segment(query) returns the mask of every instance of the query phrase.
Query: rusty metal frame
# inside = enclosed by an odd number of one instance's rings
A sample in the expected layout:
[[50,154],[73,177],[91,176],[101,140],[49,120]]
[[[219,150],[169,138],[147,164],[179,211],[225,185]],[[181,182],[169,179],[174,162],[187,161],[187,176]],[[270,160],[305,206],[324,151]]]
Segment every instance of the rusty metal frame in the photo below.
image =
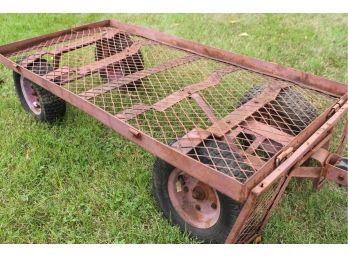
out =
[[[295,177],[316,179],[320,182],[322,178],[326,178],[340,185],[348,186],[348,172],[340,169],[334,166],[340,158],[337,154],[330,154],[324,147],[328,147],[328,143],[332,138],[332,129],[335,125],[348,111],[348,102],[345,102],[336,113],[325,122],[315,134],[308,139],[294,152],[290,152],[291,155],[260,183],[252,189],[250,194],[238,218],[225,242],[228,243],[236,243],[239,235],[248,218],[255,208],[257,198],[279,179],[283,178],[276,190],[270,205],[264,212],[264,216],[255,235],[259,235],[267,223],[273,211],[277,206],[283,194],[291,179]],[[302,167],[301,165],[310,158],[316,159],[321,166],[319,167]],[[253,234],[253,237],[247,238],[244,243],[251,242],[255,238]],[[343,134],[346,132],[344,129]]]
[[188,40],[173,36],[160,32],[134,25],[127,24],[114,20],[110,20],[110,25],[116,28],[128,31],[131,33],[141,36],[181,49],[195,53],[199,55],[225,62],[250,70],[274,77],[280,78],[309,88],[339,97],[343,95],[347,92],[346,87],[347,85],[301,71],[290,68],[277,64],[253,58],[208,46]]
[[136,72],[120,80],[99,86],[87,91],[80,93],[79,95],[87,100],[95,97],[101,94],[103,94],[117,88],[120,88],[130,83],[147,77],[153,74],[188,63],[199,59],[201,57],[192,55],[187,55],[187,56],[180,58],[174,60],[157,66]]
[[[113,115],[94,105],[83,98],[70,92],[66,89],[58,86],[53,82],[43,78],[24,68],[19,68],[18,64],[8,59],[2,55],[0,55],[0,61],[9,68],[21,74],[35,83],[50,91],[72,105],[82,110],[88,114],[94,117],[105,125],[111,128],[126,138],[142,147],[160,158],[165,160],[169,163],[195,177],[205,183],[210,185],[227,195],[239,201],[243,201],[245,197],[240,194],[243,188],[242,184],[232,178],[213,169],[183,154],[145,134]],[[195,172],[197,170],[201,171],[199,173]],[[134,135],[136,130],[136,136]]]
[[[268,213],[276,206],[291,177],[287,174],[304,156],[311,157],[307,154],[321,141],[328,135],[334,126],[343,116],[347,111],[348,106],[347,99],[347,85],[280,65],[218,49],[134,25],[126,24],[111,19],[90,24],[0,46],[0,62],[10,69],[20,74],[92,116],[121,135],[162,159],[239,202],[245,202],[244,207],[226,241],[231,242],[235,241],[241,228],[255,204],[256,198],[278,179],[284,177],[278,193]],[[87,101],[90,95],[86,92],[77,95],[57,85],[54,81],[58,78],[63,81],[68,70],[62,70],[58,77],[54,73],[52,79],[49,75],[42,77],[6,57],[16,51],[23,50],[40,43],[76,31],[80,31],[97,27],[108,26],[127,32],[204,57],[233,65],[234,68],[224,72],[232,72],[240,68],[294,83],[302,87],[307,88],[340,98],[338,102],[322,113],[305,129],[295,137],[286,139],[288,143],[285,150],[291,155],[282,163],[276,161],[279,155],[273,157],[244,184],[222,173],[189,157],[183,152],[175,150],[175,146],[171,147],[162,143],[124,122],[150,108],[157,108],[152,106],[137,105],[116,115],[111,114]],[[233,127],[233,116],[218,121],[210,111],[203,98],[199,95],[199,91],[217,82],[222,74],[213,74],[211,79],[204,82],[189,86],[182,96],[173,97],[176,102],[189,95],[196,100],[214,124],[219,123],[218,130],[213,126],[205,132],[195,131],[189,132],[197,135],[197,144],[210,135],[209,131],[217,137],[223,137],[226,132]],[[264,103],[274,98],[283,86],[276,85],[275,92],[267,92],[259,96],[260,100]],[[91,93],[102,93],[106,90],[127,84],[127,81],[121,84],[105,84],[100,91],[93,89]],[[337,174],[337,170],[330,163],[327,174]],[[93,71],[93,67],[87,66],[81,76]],[[221,121],[228,130],[221,132]],[[124,56],[120,54],[116,59],[121,60]],[[38,57],[32,56],[28,62]],[[162,107],[156,109],[168,108],[168,106]],[[62,51],[69,51],[65,47]],[[114,62],[114,57],[109,61]],[[101,63],[106,62],[104,58]],[[265,220],[269,217],[267,213]],[[133,80],[137,79],[136,74]],[[133,48],[138,46],[133,44]]]

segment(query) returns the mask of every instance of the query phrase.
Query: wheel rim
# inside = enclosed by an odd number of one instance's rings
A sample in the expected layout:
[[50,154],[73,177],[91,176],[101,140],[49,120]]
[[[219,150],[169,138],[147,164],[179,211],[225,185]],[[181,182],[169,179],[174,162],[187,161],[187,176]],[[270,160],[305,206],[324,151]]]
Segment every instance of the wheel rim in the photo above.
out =
[[33,86],[33,83],[22,76],[21,76],[20,80],[21,88],[24,98],[31,111],[38,115],[41,113],[41,108],[39,98],[37,93]]
[[216,224],[220,215],[220,202],[217,193],[214,189],[181,171],[175,168],[168,178],[168,189],[169,197],[174,208],[181,218],[187,223],[198,228],[210,228]]

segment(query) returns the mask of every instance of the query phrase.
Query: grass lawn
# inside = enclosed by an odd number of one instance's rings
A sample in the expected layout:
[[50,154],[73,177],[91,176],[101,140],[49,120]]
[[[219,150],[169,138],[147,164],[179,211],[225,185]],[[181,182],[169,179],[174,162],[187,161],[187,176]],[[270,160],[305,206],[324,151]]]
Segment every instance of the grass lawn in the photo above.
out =
[[[196,243],[186,234],[181,232],[162,217],[154,202],[151,192],[151,173],[154,157],[116,134],[82,112],[69,106],[67,114],[62,123],[52,125],[35,122],[21,107],[16,97],[10,71],[0,65],[0,243]],[[70,15],[19,14],[15,15],[0,15],[0,44],[55,31],[75,25],[111,18],[142,25],[217,47],[279,63],[342,82],[348,83],[347,63],[348,35],[348,15],[342,15],[182,15],[175,14],[157,15],[126,15],[92,14]],[[346,189],[328,184],[319,192],[313,192],[310,182],[292,180],[280,206],[272,217],[263,235],[263,243],[348,243],[348,194]]]

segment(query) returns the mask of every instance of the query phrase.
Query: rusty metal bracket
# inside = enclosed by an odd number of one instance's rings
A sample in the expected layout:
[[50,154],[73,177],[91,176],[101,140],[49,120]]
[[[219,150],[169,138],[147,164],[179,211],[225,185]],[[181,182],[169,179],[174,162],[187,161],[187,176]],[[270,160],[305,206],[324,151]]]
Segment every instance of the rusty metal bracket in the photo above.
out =
[[299,166],[304,162],[300,162],[291,170],[290,175],[291,177],[310,178],[318,180],[319,179],[325,174],[325,168],[326,161],[330,155],[330,154],[327,150],[323,148],[319,148],[310,155],[308,156],[304,156],[304,160],[310,158],[315,160],[319,163],[319,167],[315,167]]
[[334,182],[339,185],[344,186],[348,186],[348,172],[344,170],[330,164],[327,164],[326,169],[327,175],[326,173],[326,178],[329,180]]
[[316,182],[314,188],[319,189],[327,179],[328,180],[336,183],[343,186],[348,186],[348,172],[342,169],[335,166],[342,157],[336,154],[331,154],[325,149],[321,148],[314,153],[311,157],[319,162],[320,166],[316,167],[307,167],[303,166],[294,168],[290,173],[290,177],[308,178],[312,179]]
[[332,108],[328,114],[328,118],[329,118],[341,108],[345,102],[345,100],[341,98],[341,100],[340,98],[337,102]]
[[134,128],[129,128],[129,132],[136,138],[140,139],[141,138],[141,134],[140,131],[139,131]]
[[325,164],[325,168],[326,170],[325,175],[327,179],[336,183],[343,186],[348,186],[348,171],[344,170],[340,168],[336,167],[336,164],[343,158],[339,155],[335,154],[330,154],[330,155],[327,159]]
[[293,147],[289,147],[289,148],[279,154],[276,159],[276,165],[277,167],[284,161],[294,152],[294,148]]
[[331,153],[327,150],[323,148],[320,148],[311,155],[311,158],[317,161],[322,165],[320,166],[324,166],[326,161],[330,154]]

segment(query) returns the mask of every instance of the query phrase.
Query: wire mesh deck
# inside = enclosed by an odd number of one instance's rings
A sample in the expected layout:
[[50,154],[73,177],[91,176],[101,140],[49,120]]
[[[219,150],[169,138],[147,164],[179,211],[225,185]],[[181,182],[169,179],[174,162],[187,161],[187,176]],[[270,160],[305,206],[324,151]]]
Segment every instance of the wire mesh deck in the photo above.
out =
[[336,98],[288,82],[194,54],[110,27],[100,27],[75,32],[52,39],[10,55],[10,59],[39,75],[49,64],[54,70],[41,76],[51,81],[99,107],[139,130],[183,153],[234,178],[243,184],[277,153],[283,149],[292,139],[309,125],[312,120],[332,105]]

